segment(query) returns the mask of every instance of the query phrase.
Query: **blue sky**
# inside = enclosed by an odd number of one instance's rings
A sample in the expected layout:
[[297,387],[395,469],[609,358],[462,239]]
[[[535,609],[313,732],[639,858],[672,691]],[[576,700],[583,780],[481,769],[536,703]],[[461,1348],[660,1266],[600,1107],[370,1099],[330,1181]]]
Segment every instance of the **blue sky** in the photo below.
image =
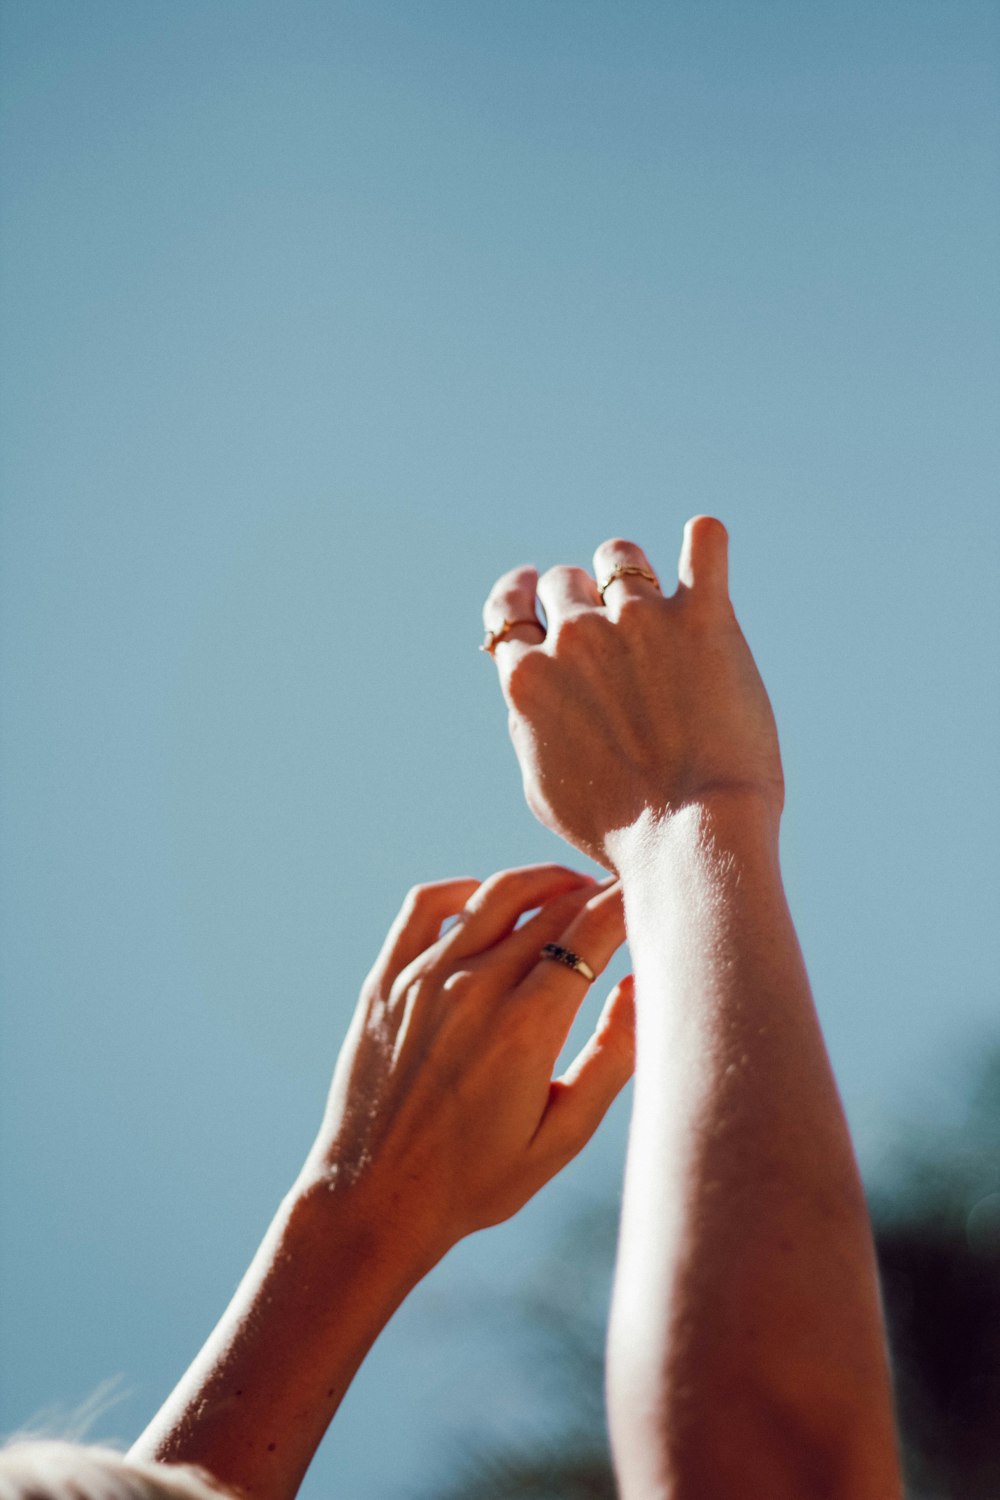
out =
[[[7,1430],[119,1373],[129,1394],[101,1429],[131,1436],[207,1333],[309,1142],[357,988],[402,894],[412,881],[557,856],[557,845],[526,813],[489,663],[477,654],[480,602],[496,575],[518,561],[584,563],[606,535],[634,536],[669,578],[687,514],[713,510],[731,527],[735,602],[776,704],[789,784],[787,879],[835,1064],[868,1173],[912,1123],[949,1119],[969,1061],[997,1036],[997,519],[998,11],[966,0],[842,5],[679,3],[126,3],[8,0],[0,14],[3,202],[0,595],[3,1024],[0,1426]],[[628,1117],[624,1102],[581,1162],[513,1224],[463,1246],[402,1313],[350,1395],[304,1494],[417,1494],[467,1423],[530,1420],[539,1400],[502,1352],[461,1337],[453,1312],[470,1287],[517,1282],[581,1202],[616,1191]]]

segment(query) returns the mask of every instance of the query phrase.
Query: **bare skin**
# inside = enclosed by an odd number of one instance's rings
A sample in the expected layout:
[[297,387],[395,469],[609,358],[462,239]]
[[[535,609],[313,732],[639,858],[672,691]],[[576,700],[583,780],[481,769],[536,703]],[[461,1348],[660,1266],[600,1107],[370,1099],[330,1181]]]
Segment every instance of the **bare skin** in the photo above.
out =
[[510,1217],[584,1145],[633,1070],[634,1020],[631,978],[614,987],[592,1037],[564,1076],[553,1080],[553,1067],[589,984],[578,972],[538,956],[543,943],[557,941],[581,954],[599,974],[625,938],[620,890],[555,865],[502,872],[482,884],[468,878],[414,888],[365,983],[335,1074],[324,1119],[313,1148],[224,1316],[183,1379],[131,1451],[137,1457],[200,1465],[222,1485],[257,1500],[290,1500],[363,1357],[402,1299],[460,1238]]
[[[782,886],[778,845],[785,784],[769,700],[729,602],[726,529],[714,518],[698,517],[685,530],[676,592],[668,599],[640,571],[653,571],[641,548],[617,538],[597,549],[593,576],[578,568],[518,569],[498,580],[483,613],[488,630],[514,620],[494,650],[529,805],[546,825],[620,875],[636,979],[637,1048],[636,1085],[609,1342],[608,1395],[613,1450],[622,1500],[729,1500],[738,1495],[772,1499],[889,1500],[901,1493],[886,1355],[869,1223],[856,1165]],[[622,564],[630,570],[609,582],[603,603],[597,585]]]

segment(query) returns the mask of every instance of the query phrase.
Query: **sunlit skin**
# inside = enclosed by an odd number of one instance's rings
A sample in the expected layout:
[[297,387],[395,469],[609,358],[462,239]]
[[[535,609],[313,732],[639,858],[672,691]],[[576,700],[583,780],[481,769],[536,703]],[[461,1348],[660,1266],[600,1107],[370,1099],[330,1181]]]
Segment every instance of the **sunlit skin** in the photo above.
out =
[[466,878],[420,886],[411,891],[365,983],[337,1065],[320,1133],[226,1313],[187,1373],[131,1452],[140,1457],[200,1465],[222,1484],[257,1500],[289,1500],[366,1352],[407,1292],[464,1236],[508,1218],[583,1147],[633,1070],[634,1012],[630,977],[613,988],[592,1036],[564,1075],[553,1079],[555,1064],[589,984],[578,972],[539,956],[543,944],[558,940],[601,973],[625,937],[620,889],[554,864],[501,872],[482,883]]
[[[613,579],[602,599],[597,586],[618,565],[652,571],[637,546],[616,539],[597,551],[593,576],[578,568],[518,569],[499,580],[485,609],[529,804],[546,825],[614,872],[605,887],[556,865],[415,888],[364,985],[317,1140],[219,1327],[133,1451],[138,1455],[201,1465],[223,1484],[263,1500],[291,1497],[363,1356],[406,1293],[464,1235],[509,1217],[586,1143],[639,1056],[609,1345],[609,1410],[622,1500],[892,1499],[900,1492],[884,1341],[865,1202],[781,883],[777,838],[785,794],[773,714],[729,601],[724,527],[700,517],[686,528],[676,591],[669,599],[637,572]],[[561,1080],[551,1074],[588,982],[538,955],[543,944],[557,939],[601,971],[624,938],[626,917],[636,976],[613,989],[593,1037]]]
[[597,549],[593,576],[580,568],[516,569],[498,581],[483,612],[487,630],[518,620],[494,650],[528,802],[543,823],[620,875],[636,982],[636,1082],[609,1342],[608,1401],[614,1458],[622,1500],[806,1500],[892,1500],[901,1493],[886,1354],[869,1221],[850,1142],[782,885],[778,845],[785,784],[769,700],[729,601],[726,528],[703,516],[685,528],[676,590],[667,597],[637,572],[614,579],[602,600],[597,587],[618,564],[653,571],[641,548],[618,538]]

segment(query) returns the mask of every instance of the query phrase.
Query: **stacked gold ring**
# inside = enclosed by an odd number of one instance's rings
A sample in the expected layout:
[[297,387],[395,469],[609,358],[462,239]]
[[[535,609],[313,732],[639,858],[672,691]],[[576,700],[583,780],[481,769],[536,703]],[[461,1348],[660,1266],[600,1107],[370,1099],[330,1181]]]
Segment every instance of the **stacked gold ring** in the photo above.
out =
[[492,656],[498,644],[516,627],[522,625],[530,625],[541,631],[542,627],[536,617],[510,620],[505,618],[497,629],[486,631],[485,638],[479,649]]
[[602,604],[605,602],[605,595],[607,590],[614,581],[626,576],[638,576],[660,587],[658,578],[651,570],[636,564],[621,563],[616,565],[608,574],[598,589]]

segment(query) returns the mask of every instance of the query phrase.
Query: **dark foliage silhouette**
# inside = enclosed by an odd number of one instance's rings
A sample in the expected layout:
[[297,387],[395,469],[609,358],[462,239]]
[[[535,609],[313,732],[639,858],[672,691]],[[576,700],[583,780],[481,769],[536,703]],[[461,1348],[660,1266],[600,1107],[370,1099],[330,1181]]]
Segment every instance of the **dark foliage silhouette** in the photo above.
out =
[[965,1119],[948,1140],[918,1145],[891,1184],[883,1184],[872,1196],[880,1270],[895,1370],[897,1401],[910,1493],[918,1500],[995,1500],[1000,1494],[1000,1049],[988,1057],[971,1094]]

